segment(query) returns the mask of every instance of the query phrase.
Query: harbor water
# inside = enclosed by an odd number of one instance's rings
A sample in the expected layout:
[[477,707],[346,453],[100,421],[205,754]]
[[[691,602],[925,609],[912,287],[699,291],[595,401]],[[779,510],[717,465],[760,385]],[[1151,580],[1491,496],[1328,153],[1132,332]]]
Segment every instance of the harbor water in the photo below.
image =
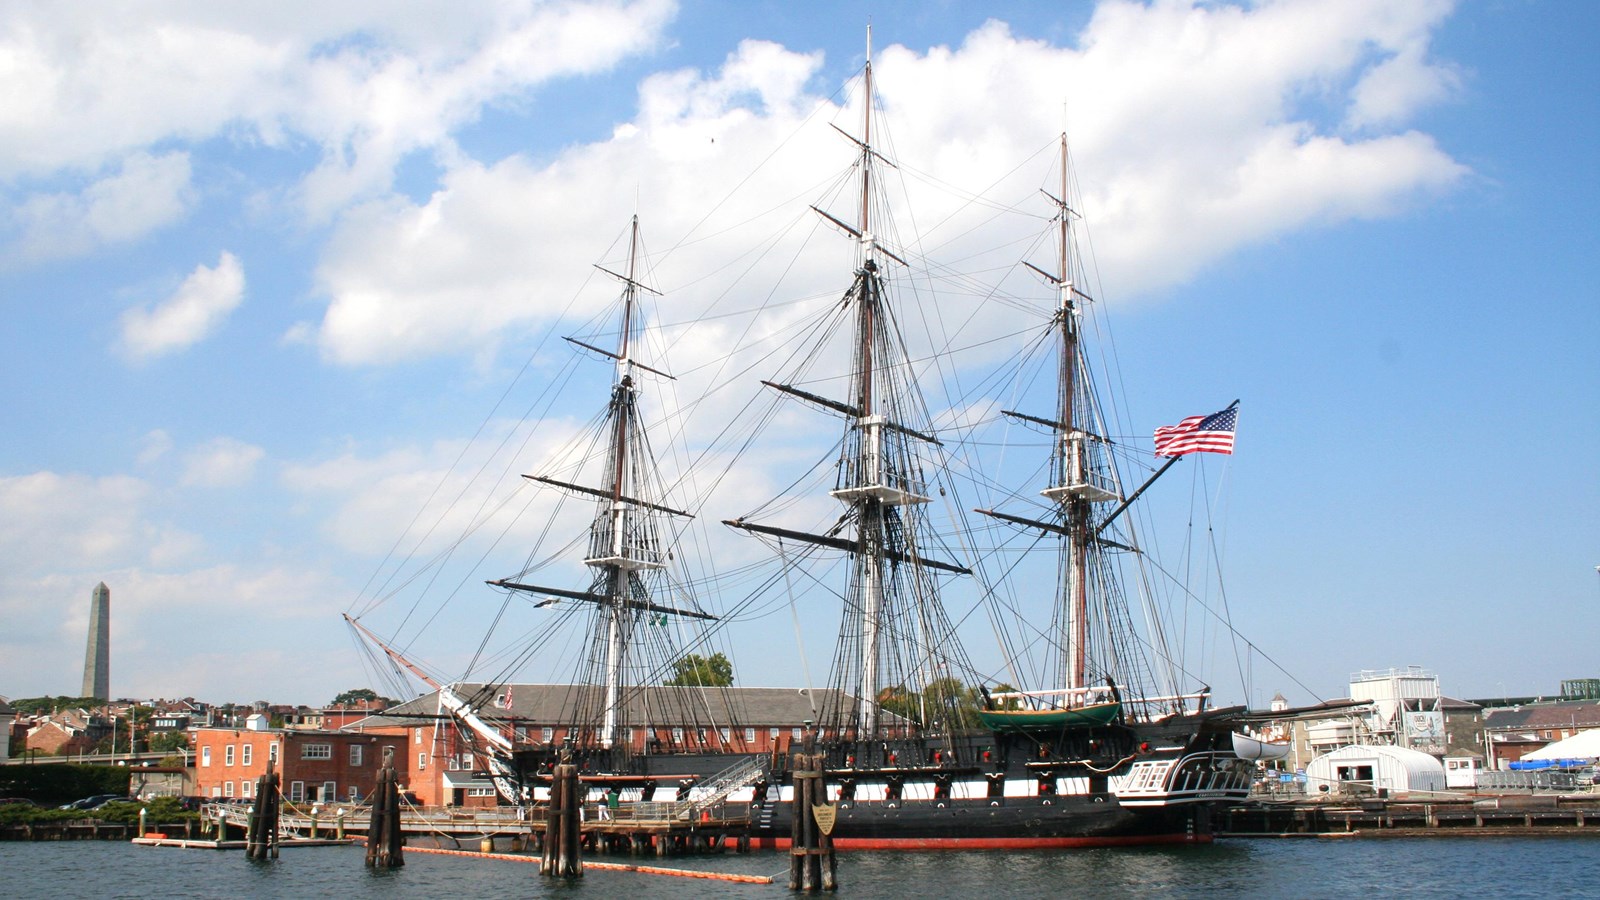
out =
[[[1600,836],[1578,835],[1567,837],[1419,837],[1291,839],[1227,839],[1210,846],[1041,852],[850,853],[839,859],[840,898],[958,897],[1000,898],[1055,897],[1137,898],[1230,897],[1295,898],[1600,897]],[[767,852],[665,860],[669,867],[779,876],[772,885],[728,883],[627,872],[593,870],[569,885],[540,877],[536,864],[409,853],[406,867],[391,871],[367,870],[358,847],[291,848],[274,862],[250,861],[241,852],[144,847],[111,841],[0,842],[0,863],[8,896],[28,898],[284,897],[395,898],[613,897],[629,893],[653,898],[794,897],[787,889],[787,853]],[[606,862],[633,862],[625,857],[605,857]]]

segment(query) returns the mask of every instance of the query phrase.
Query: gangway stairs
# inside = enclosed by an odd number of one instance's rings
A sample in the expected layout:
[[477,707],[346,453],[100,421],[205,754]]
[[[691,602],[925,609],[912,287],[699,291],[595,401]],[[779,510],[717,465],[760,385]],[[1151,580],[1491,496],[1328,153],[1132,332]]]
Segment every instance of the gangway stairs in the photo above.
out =
[[753,754],[691,788],[686,798],[690,810],[695,814],[722,803],[733,793],[762,779],[766,773],[766,757]]

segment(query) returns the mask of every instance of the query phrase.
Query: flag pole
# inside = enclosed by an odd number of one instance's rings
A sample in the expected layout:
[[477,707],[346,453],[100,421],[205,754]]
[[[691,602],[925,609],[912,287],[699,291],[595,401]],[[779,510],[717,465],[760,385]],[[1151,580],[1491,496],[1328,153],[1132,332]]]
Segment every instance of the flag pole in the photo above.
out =
[[1183,455],[1176,455],[1168,458],[1165,464],[1161,467],[1106,517],[1094,530],[1090,536],[1094,539],[1123,512],[1158,478],[1183,457]]

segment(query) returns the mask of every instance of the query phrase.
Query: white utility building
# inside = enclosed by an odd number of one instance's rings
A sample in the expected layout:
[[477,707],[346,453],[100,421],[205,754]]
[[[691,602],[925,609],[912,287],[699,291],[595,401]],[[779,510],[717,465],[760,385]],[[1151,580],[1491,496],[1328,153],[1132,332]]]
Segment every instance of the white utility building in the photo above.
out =
[[1386,790],[1390,793],[1403,793],[1420,791],[1443,792],[1446,788],[1445,768],[1438,759],[1426,753],[1401,747],[1376,745],[1352,745],[1330,752],[1311,761],[1306,768],[1306,789],[1309,796],[1347,792],[1349,786]]

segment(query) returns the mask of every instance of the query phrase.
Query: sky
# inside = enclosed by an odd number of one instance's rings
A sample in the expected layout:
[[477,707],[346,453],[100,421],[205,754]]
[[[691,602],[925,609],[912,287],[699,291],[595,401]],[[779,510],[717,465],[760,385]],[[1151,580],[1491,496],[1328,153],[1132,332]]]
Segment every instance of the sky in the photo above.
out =
[[[1020,164],[1039,169],[1062,128],[1070,134],[1120,363],[1142,431],[1242,399],[1237,453],[1186,468],[1172,494],[1213,504],[1231,622],[1252,646],[1221,693],[1262,704],[1279,690],[1297,703],[1344,695],[1350,672],[1420,664],[1454,697],[1553,694],[1562,678],[1600,677],[1600,266],[1593,251],[1600,236],[1600,6],[1535,0],[1014,3],[522,2],[7,4],[0,11],[0,305],[0,696],[77,694],[94,584],[112,588],[112,689],[120,697],[319,703],[374,680],[340,615],[367,609],[420,511],[450,493],[485,435],[517,434],[520,480],[592,416],[604,390],[550,390],[569,353],[551,335],[595,333],[616,292],[589,264],[615,265],[630,215],[640,214],[682,399],[709,385],[711,363],[744,326],[780,342],[785,323],[684,325],[783,275],[801,296],[841,290],[838,261],[752,256],[763,227],[821,201],[852,151],[829,124],[848,130],[870,22],[880,108],[895,159],[916,181],[900,223],[958,221],[950,196],[981,193]],[[500,598],[480,582],[521,568],[528,525],[464,545],[481,570],[409,645],[447,670],[465,660]],[[786,622],[735,640],[755,649],[739,683],[794,686],[805,676]],[[786,482],[777,451],[716,486],[723,498]],[[688,442],[723,425],[706,413],[685,428]],[[438,535],[466,524],[445,513]]]

